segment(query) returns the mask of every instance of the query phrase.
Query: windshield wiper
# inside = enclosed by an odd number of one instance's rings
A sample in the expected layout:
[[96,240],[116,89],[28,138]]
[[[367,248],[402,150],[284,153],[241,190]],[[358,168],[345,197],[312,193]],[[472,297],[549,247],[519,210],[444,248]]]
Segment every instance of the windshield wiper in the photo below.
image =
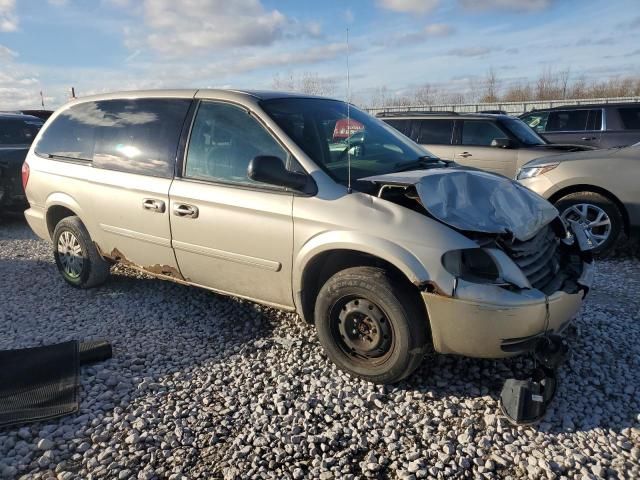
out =
[[448,163],[447,161],[442,159],[433,157],[423,156],[414,161],[407,163],[403,162],[397,163],[394,167],[394,172],[400,172],[412,170],[422,167],[429,167],[435,164],[442,163]]

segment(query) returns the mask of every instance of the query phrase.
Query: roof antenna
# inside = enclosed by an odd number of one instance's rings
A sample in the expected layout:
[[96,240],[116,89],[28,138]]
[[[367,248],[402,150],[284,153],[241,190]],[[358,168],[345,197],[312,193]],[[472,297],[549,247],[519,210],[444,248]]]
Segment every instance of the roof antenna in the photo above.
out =
[[347,193],[350,194],[352,193],[351,177],[351,154],[350,139],[351,135],[350,114],[350,85],[349,50],[349,29],[347,26],[346,32],[346,36],[347,50],[346,54],[347,70],[347,90],[346,94],[347,98],[347,149],[348,171],[348,186]]

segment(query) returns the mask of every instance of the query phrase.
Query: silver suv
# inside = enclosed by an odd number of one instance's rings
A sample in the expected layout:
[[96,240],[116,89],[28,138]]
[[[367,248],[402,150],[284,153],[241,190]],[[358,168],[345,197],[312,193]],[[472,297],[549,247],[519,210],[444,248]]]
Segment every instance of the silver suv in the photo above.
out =
[[[278,93],[213,90],[123,92],[79,99],[60,108],[45,125],[28,154],[22,173],[30,206],[25,218],[40,237],[52,240],[56,264],[64,280],[75,287],[90,288],[107,281],[110,265],[117,261],[164,279],[248,299],[298,314],[315,323],[320,341],[331,359],[346,372],[376,382],[393,383],[412,373],[428,350],[479,357],[503,357],[529,351],[545,332],[560,332],[579,309],[590,282],[592,263],[579,246],[580,235],[568,235],[553,206],[512,180],[483,172],[452,168],[382,122],[340,101]],[[333,136],[338,122],[357,125],[360,132],[357,144]]]
[[514,178],[518,169],[532,159],[561,153],[588,150],[594,148],[585,145],[565,144],[550,144],[521,120],[504,114],[481,114],[446,112],[395,112],[391,113],[379,113],[378,117],[441,158],[453,161],[461,165],[477,168],[504,175],[510,178]]

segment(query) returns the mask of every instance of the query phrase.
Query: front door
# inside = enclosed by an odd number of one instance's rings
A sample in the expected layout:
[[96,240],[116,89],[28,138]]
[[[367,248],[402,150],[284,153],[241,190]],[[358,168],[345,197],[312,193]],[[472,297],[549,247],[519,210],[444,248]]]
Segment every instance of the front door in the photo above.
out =
[[247,168],[251,159],[259,155],[271,155],[286,160],[288,154],[255,117],[251,116],[245,109],[230,103],[203,101],[198,108],[191,133],[182,176],[174,180],[170,192],[172,243],[181,273],[187,281],[219,291],[279,306],[293,307],[291,280],[293,233],[292,207],[293,197],[291,192],[250,180],[247,176]]
[[516,171],[517,149],[492,147],[492,140],[500,138],[509,138],[509,135],[505,132],[494,122],[486,120],[464,120],[461,125],[460,140],[456,148],[455,159],[456,163],[504,175],[510,178],[514,178]]

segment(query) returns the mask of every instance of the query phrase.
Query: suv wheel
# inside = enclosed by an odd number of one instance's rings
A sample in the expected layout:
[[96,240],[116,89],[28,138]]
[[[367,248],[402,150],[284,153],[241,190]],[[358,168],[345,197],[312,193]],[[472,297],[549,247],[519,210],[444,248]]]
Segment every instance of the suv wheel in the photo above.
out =
[[555,205],[559,211],[562,219],[566,224],[569,219],[576,221],[584,226],[587,237],[593,244],[593,252],[599,254],[605,254],[611,250],[617,242],[623,229],[623,217],[616,204],[608,198],[600,194],[592,192],[577,192],[565,196],[558,200]]
[[71,216],[65,218],[58,223],[53,233],[54,257],[59,271],[66,282],[75,287],[82,288],[89,288],[97,286],[105,282],[109,276],[110,264],[102,258],[91,239],[87,230],[77,216]]
[[343,370],[353,375],[375,383],[387,384],[399,381],[411,374],[419,365],[423,358],[427,343],[428,321],[416,298],[407,289],[390,279],[383,269],[371,267],[354,267],[338,272],[327,281],[318,294],[315,309],[315,323],[319,339],[331,360]]

